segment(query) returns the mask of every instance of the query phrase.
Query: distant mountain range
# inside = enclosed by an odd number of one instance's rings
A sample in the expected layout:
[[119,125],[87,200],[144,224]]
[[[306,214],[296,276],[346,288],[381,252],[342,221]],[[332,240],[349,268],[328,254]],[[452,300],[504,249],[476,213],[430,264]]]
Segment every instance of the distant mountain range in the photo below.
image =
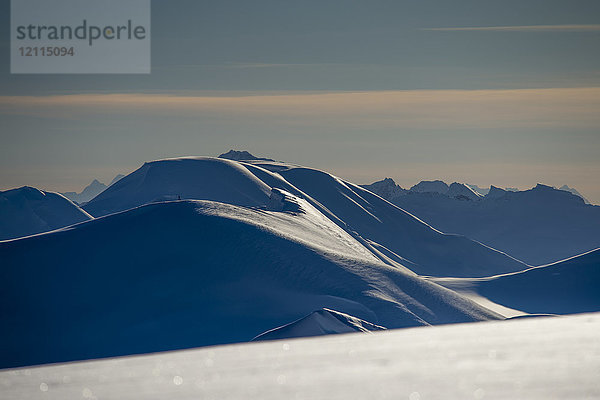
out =
[[363,187],[377,194],[443,232],[461,234],[509,254],[531,265],[540,265],[564,259],[600,247],[600,207],[586,204],[583,198],[573,193],[573,189],[565,190],[539,184],[533,189],[515,192],[491,186],[489,190],[484,191],[477,187],[458,183],[448,185],[441,181],[424,181],[407,190],[401,188],[390,178],[385,179]]

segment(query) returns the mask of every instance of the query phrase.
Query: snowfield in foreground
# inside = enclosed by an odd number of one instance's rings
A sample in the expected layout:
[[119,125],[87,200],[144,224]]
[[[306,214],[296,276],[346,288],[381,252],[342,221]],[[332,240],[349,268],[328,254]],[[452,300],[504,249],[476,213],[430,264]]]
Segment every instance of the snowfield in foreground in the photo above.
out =
[[372,334],[350,334],[223,346],[167,353],[0,371],[0,397],[7,400],[20,399],[156,399],[347,399],[408,399],[412,400],[453,399],[595,399],[600,397],[600,313],[564,317],[516,319],[512,321],[451,325],[376,332]]

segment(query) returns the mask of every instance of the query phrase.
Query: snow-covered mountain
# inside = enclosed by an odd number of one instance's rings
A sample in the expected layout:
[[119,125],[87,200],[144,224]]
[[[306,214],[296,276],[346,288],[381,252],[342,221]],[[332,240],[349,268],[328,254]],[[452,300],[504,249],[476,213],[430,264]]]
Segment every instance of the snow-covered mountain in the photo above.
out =
[[402,265],[422,275],[476,277],[523,270],[528,266],[506,255],[461,236],[442,234],[408,213],[364,189],[319,170],[278,162],[255,160],[241,162],[204,156],[161,160],[147,163],[106,190],[84,206],[85,210],[96,217],[130,209],[151,202],[182,199],[210,200],[242,206],[267,207],[272,188],[281,189],[306,200],[390,265]]
[[384,179],[373,183],[369,185],[361,185],[361,187],[365,188],[379,195],[385,199],[391,202],[397,198],[405,195],[408,191],[404,189],[398,185],[390,178],[386,178]]
[[5,240],[42,233],[92,219],[92,217],[69,200],[58,193],[42,191],[31,187],[22,187],[20,188],[0,192],[0,240]]
[[71,192],[65,192],[61,194],[80,205],[82,205],[86,203],[111,186],[120,180],[125,175],[119,174],[115,176],[108,186],[101,182],[96,179],[93,180],[91,184],[84,188],[81,193]]
[[461,200],[473,201],[474,200],[479,200],[482,196],[478,193],[464,184],[456,182],[453,182],[449,187],[446,195],[452,199]]
[[349,315],[325,308],[321,310],[315,311],[308,315],[300,319],[280,327],[275,328],[259,335],[252,340],[272,340],[303,337],[318,336],[332,334],[350,333],[359,332],[367,332],[385,330],[386,328],[376,325]]
[[[316,310],[328,308],[389,328],[498,319],[498,315],[451,291],[428,281],[401,267],[384,264],[364,243],[344,230],[305,199],[274,188],[272,197],[267,195],[268,207],[246,207],[212,201],[171,201],[147,205],[111,215],[48,234],[0,243],[0,258],[3,264],[0,302],[11,306],[0,308],[3,328],[0,332],[0,359],[3,367],[157,351],[250,340],[260,333],[302,317]],[[215,159],[203,160],[200,164],[208,163],[228,177],[241,166]],[[128,176],[114,186],[138,181],[136,177]],[[256,196],[263,196],[261,183],[253,182]],[[241,171],[236,177],[247,181],[253,176]],[[246,191],[236,195],[241,199],[248,199]],[[179,165],[186,165],[190,160],[181,160]]]
[[[529,190],[515,192],[491,186],[487,194],[483,197],[463,184],[453,184],[443,193],[442,181],[427,182],[417,185],[420,191],[408,190],[405,195],[390,197],[390,187],[398,187],[391,179],[386,188],[370,185],[363,186],[390,201],[443,232],[461,234],[509,254],[532,265],[542,265],[569,257],[600,247],[600,206],[585,205],[581,198],[568,192],[540,184]],[[450,187],[457,188],[450,194]]]
[[169,200],[186,199],[195,199],[219,201],[230,204],[246,206],[266,206],[272,189],[248,171],[242,163],[222,158],[200,157],[190,157],[160,160],[146,163],[137,170],[123,178],[86,204],[83,209],[95,216],[101,216],[125,210],[145,204]]
[[88,186],[83,189],[81,193],[71,192],[67,192],[61,193],[66,197],[75,202],[79,204],[82,204],[87,202],[98,195],[108,187],[103,183],[95,179]]

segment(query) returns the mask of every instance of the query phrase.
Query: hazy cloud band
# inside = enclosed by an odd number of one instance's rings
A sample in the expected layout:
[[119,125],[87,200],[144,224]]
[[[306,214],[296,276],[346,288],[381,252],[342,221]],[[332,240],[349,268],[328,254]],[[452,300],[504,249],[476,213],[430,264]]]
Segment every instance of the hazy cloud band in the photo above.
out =
[[140,114],[191,117],[196,117],[200,114],[215,116],[229,116],[239,118],[257,118],[298,124],[323,122],[328,125],[347,126],[368,126],[374,128],[437,128],[542,127],[595,128],[600,125],[600,87],[578,88],[522,89],[514,90],[428,90],[298,93],[263,94],[233,96],[229,94],[215,95],[147,94],[89,94],[46,96],[0,96],[0,115],[28,115],[57,118],[80,118],[85,115],[110,113],[136,115]]

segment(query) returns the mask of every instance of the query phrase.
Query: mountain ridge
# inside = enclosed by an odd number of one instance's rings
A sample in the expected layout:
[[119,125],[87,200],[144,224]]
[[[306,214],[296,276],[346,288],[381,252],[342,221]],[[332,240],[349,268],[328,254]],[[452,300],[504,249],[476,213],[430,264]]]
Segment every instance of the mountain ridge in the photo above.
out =
[[40,190],[32,187],[26,186],[19,188],[0,192],[0,240],[6,240],[43,233],[92,219],[92,216],[80,208],[74,203],[59,193]]

